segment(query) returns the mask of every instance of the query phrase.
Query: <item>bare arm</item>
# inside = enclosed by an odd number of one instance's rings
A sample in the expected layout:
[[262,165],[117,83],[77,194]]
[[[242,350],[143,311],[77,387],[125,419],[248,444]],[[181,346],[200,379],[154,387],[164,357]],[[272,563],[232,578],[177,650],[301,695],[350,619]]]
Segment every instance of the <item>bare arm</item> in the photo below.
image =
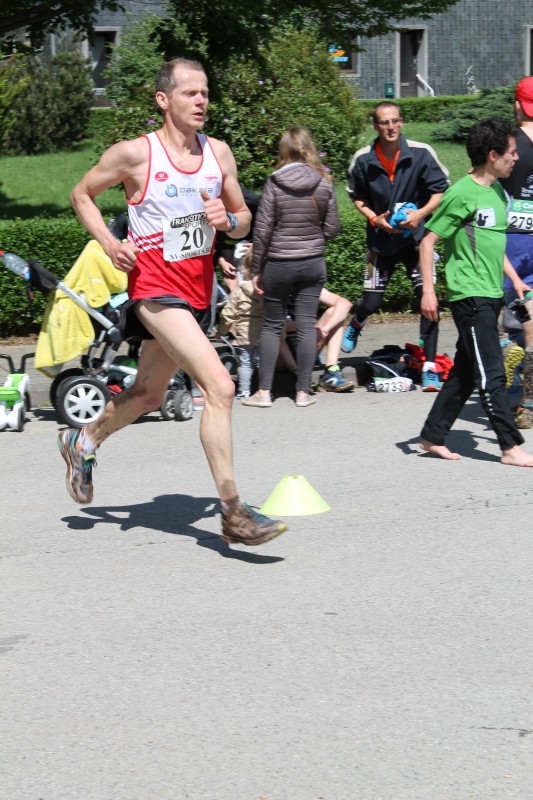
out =
[[368,221],[372,220],[372,226],[380,229],[392,234],[401,234],[401,232],[394,228],[388,223],[388,219],[390,216],[390,211],[387,211],[377,216],[374,211],[369,207],[365,200],[354,200],[355,207]]
[[79,219],[94,239],[98,241],[117,269],[128,272],[135,266],[136,252],[131,244],[118,242],[108,229],[100,211],[95,202],[96,197],[110,187],[122,182],[131,190],[135,190],[141,176],[145,172],[147,163],[147,147],[138,140],[117,143],[105,151],[97,165],[88,172],[75,187],[71,194],[71,203]]
[[428,231],[420,243],[419,252],[419,260],[423,291],[420,308],[422,314],[428,319],[437,322],[439,318],[438,313],[438,302],[435,291],[433,279],[434,251],[435,245],[440,237],[431,231]]

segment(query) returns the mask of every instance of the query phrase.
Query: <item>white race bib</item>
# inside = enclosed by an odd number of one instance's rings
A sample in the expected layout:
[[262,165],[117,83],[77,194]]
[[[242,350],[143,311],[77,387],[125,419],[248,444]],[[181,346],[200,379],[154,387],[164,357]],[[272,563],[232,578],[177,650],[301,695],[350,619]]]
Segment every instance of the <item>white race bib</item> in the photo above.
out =
[[508,212],[508,226],[513,229],[523,231],[527,233],[533,232],[533,202],[527,200],[511,199],[510,206]]
[[194,257],[206,255],[210,253],[215,234],[215,228],[208,224],[205,212],[200,212],[181,217],[163,219],[163,256],[166,261],[177,262]]

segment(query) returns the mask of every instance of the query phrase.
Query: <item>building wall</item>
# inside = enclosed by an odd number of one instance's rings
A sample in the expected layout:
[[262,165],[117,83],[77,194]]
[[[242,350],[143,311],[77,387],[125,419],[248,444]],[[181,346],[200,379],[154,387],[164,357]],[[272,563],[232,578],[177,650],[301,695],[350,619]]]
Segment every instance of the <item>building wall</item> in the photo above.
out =
[[144,14],[148,12],[158,15],[164,16],[167,6],[166,2],[158,0],[126,0],[122,3],[125,10],[123,11],[112,12],[108,10],[99,10],[97,16],[96,27],[115,26],[119,26],[125,28],[130,24],[131,19],[136,20]]
[[[425,31],[425,57],[419,65],[422,75],[437,95],[467,94],[478,89],[508,85],[515,82],[526,74],[531,74],[531,31],[533,27],[533,3],[529,0],[461,0],[448,11],[429,20],[412,18],[401,22],[402,29],[419,28]],[[362,98],[381,98],[385,96],[385,83],[394,82],[395,97],[407,96],[400,83],[399,58],[399,33],[390,33],[384,36],[360,41],[365,50],[359,55],[360,75],[353,79],[359,85],[359,93]],[[420,86],[417,94],[427,94]]]

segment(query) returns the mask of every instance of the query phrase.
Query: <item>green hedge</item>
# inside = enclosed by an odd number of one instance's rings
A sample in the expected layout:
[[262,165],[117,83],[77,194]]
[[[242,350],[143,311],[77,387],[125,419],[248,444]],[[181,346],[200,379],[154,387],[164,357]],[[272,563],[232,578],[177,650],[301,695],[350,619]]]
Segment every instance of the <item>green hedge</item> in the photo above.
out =
[[[55,219],[35,218],[31,220],[0,221],[0,249],[7,252],[14,252],[26,259],[36,259],[59,278],[63,278],[75,262],[90,236],[74,217]],[[0,337],[23,336],[39,332],[46,300],[41,294],[36,292],[34,301],[29,303],[26,296],[24,281],[6,269],[0,261],[0,295],[2,299],[0,306]]]
[[113,107],[96,107],[91,109],[87,133],[87,139],[92,140],[103,141],[106,137],[107,133],[113,130],[115,123],[115,116],[116,112]]
[[[36,218],[30,221],[20,220],[0,222],[0,249],[17,253],[27,259],[34,258],[58,277],[63,278],[75,262],[89,238],[88,234],[75,218],[46,219]],[[328,268],[328,289],[348,298],[354,303],[361,297],[366,253],[364,218],[349,207],[340,211],[341,221],[341,233],[326,247],[326,257]],[[0,271],[0,294],[2,298],[0,309],[0,337],[19,336],[38,333],[42,320],[46,299],[36,292],[35,299],[31,304],[27,301],[24,281],[2,267]],[[406,278],[404,269],[400,264],[391,282],[383,308],[384,311],[407,312],[413,310],[413,295],[410,281]],[[446,295],[442,279],[442,260],[438,266],[439,280],[437,290],[440,301],[445,302]]]
[[[472,101],[473,95],[457,96],[416,97],[392,99],[389,101],[401,107],[403,120],[406,122],[436,122],[448,111],[464,104]],[[366,109],[369,117],[374,107],[380,102],[385,102],[387,98],[383,98],[383,100],[358,100],[358,105]]]

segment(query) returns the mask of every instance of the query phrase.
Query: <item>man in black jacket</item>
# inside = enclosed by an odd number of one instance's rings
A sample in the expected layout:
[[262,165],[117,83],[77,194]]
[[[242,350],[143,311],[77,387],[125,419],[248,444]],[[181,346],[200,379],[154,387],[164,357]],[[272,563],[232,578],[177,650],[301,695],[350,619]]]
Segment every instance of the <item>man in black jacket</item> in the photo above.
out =
[[[385,292],[398,262],[403,262],[419,304],[422,293],[422,282],[419,269],[418,245],[424,233],[424,221],[437,207],[444,191],[448,188],[447,169],[440,164],[434,151],[426,144],[405,139],[400,133],[403,123],[399,106],[393,103],[383,102],[374,107],[372,124],[378,135],[373,144],[356,151],[349,169],[347,190],[356,208],[367,220],[367,260],[365,272],[363,296],[343,337],[342,351],[352,353],[366,319],[382,305]],[[422,377],[423,391],[438,391],[442,385],[435,367],[438,329],[437,324],[421,317],[420,338],[424,345],[425,360]]]

